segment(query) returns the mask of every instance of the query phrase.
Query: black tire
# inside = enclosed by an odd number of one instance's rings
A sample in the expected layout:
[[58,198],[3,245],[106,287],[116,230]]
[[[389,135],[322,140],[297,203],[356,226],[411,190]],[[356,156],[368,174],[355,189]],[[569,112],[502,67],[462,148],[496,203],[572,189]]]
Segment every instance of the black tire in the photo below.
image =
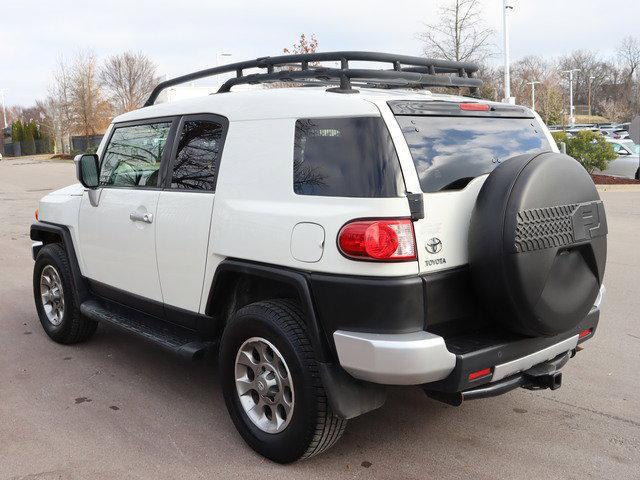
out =
[[[275,462],[288,463],[321,453],[333,445],[343,434],[347,421],[332,412],[323,387],[313,349],[306,332],[302,314],[298,305],[289,300],[271,300],[251,304],[237,311],[230,320],[223,333],[220,354],[220,370],[225,401],[230,415],[237,429],[245,441],[258,453]],[[265,433],[250,420],[240,402],[235,383],[235,363],[238,350],[245,341],[253,337],[260,337],[272,343],[282,355],[291,373],[295,391],[295,404],[289,424],[280,433]]]
[[[40,321],[47,335],[57,343],[66,344],[72,344],[86,341],[96,332],[97,322],[86,318],[81,315],[79,307],[74,290],[73,276],[67,255],[63,247],[59,244],[49,244],[42,247],[38,253],[34,266],[33,281],[34,300]],[[48,318],[44,308],[41,296],[41,285],[40,281],[42,270],[51,265],[58,273],[62,283],[62,294],[64,302],[64,312],[59,326],[54,324]]]

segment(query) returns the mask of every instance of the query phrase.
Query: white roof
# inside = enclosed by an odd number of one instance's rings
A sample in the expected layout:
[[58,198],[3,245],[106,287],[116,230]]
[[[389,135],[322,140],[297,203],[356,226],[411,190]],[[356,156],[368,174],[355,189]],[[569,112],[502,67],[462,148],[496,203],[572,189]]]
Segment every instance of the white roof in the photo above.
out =
[[380,115],[374,102],[394,100],[433,100],[457,102],[473,100],[462,96],[435,94],[425,90],[393,90],[357,88],[359,93],[349,94],[327,92],[326,87],[292,87],[234,91],[154,105],[123,114],[115,118],[113,122],[120,122],[167,116],[203,113],[214,113],[225,117],[232,121],[254,120],[272,118],[294,118],[326,116]]

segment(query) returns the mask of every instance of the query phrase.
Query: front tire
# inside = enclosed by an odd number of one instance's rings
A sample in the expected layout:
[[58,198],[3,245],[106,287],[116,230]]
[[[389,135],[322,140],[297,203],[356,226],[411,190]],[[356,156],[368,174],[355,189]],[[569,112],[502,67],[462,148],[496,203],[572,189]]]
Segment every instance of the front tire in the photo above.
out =
[[75,296],[73,276],[68,258],[64,249],[58,244],[49,244],[42,247],[38,253],[34,266],[33,279],[34,298],[38,315],[41,323],[48,336],[57,343],[66,344],[72,344],[82,342],[88,339],[96,332],[97,322],[86,318],[81,315],[79,306]]
[[270,300],[251,304],[241,309],[232,316],[223,334],[220,355],[220,366],[223,392],[227,408],[237,429],[245,441],[258,453],[278,463],[288,463],[320,453],[332,446],[341,437],[347,421],[333,413],[327,400],[312,347],[305,330],[303,316],[298,306],[290,300]]

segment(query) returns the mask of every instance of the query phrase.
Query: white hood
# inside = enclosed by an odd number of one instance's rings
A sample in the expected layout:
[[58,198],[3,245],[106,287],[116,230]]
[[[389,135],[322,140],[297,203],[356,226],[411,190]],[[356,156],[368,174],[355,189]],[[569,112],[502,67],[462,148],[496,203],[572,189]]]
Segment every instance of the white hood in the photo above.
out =
[[47,195],[52,195],[59,196],[57,195],[70,196],[82,196],[85,189],[80,183],[76,183],[51,192]]

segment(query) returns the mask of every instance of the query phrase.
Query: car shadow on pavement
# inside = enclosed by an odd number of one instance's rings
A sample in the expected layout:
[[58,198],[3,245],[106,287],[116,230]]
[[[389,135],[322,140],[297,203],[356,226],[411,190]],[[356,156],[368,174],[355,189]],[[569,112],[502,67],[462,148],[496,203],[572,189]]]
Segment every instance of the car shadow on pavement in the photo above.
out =
[[[100,326],[95,336],[86,343],[69,346],[56,344],[45,335],[30,304],[22,302],[4,307],[5,334],[0,340],[0,371],[5,379],[2,407],[15,428],[29,439],[38,430],[40,437],[27,443],[55,451],[60,435],[81,435],[75,445],[79,455],[97,449],[102,452],[101,462],[121,462],[134,468],[134,461],[156,466],[170,479],[180,467],[213,475],[236,471],[247,476],[261,473],[278,478],[319,478],[352,477],[357,473],[385,478],[540,478],[552,466],[566,472],[585,472],[595,451],[610,455],[619,473],[633,457],[634,442],[623,424],[623,433],[609,420],[572,408],[541,393],[518,390],[496,398],[469,402],[456,408],[431,400],[417,387],[390,387],[384,407],[349,421],[344,436],[333,448],[316,457],[283,467],[256,455],[239,436],[228,416],[220,386],[214,354],[193,364],[165,352],[154,345],[108,326]],[[14,298],[9,290],[2,298]]]

